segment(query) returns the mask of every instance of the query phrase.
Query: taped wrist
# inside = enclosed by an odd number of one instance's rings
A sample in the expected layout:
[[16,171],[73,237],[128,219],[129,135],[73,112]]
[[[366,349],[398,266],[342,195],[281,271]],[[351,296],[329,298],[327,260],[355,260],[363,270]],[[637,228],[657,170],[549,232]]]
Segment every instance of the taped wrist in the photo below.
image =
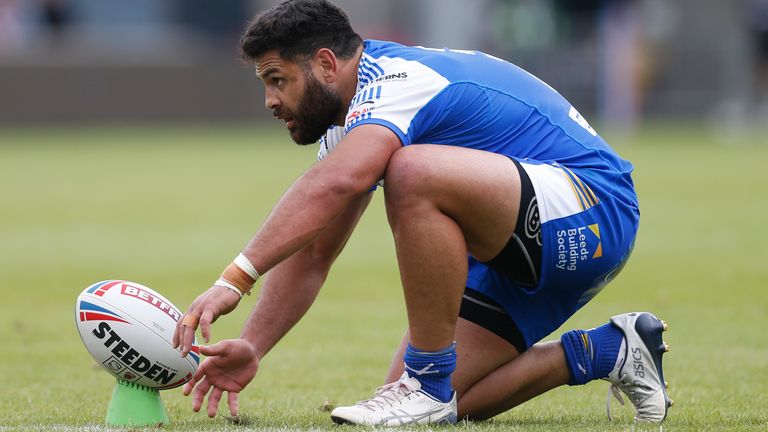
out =
[[215,284],[227,287],[238,292],[241,298],[245,294],[249,294],[254,284],[259,277],[258,273],[255,269],[250,261],[242,253],[237,256],[235,260],[227,266]]

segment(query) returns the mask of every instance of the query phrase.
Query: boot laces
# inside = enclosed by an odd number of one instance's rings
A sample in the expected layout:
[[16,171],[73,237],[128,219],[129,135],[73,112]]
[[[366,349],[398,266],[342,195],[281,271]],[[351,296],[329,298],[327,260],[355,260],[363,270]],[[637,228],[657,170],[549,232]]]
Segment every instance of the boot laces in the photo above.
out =
[[401,378],[397,381],[385,385],[378,388],[372,398],[360,402],[357,404],[373,411],[384,408],[391,407],[398,403],[404,399],[408,399],[419,389],[418,384],[413,382],[414,380]]

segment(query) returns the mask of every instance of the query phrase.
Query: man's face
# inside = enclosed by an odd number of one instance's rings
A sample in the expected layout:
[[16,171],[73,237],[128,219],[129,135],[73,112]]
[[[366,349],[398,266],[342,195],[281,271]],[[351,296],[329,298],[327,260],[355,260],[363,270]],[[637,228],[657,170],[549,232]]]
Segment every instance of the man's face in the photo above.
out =
[[265,84],[265,104],[275,117],[284,121],[292,139],[298,144],[303,145],[315,143],[342,113],[343,103],[339,94],[330,86],[318,80],[312,72],[312,62],[305,65],[282,59],[276,51],[269,51],[260,57],[256,63],[257,74]]

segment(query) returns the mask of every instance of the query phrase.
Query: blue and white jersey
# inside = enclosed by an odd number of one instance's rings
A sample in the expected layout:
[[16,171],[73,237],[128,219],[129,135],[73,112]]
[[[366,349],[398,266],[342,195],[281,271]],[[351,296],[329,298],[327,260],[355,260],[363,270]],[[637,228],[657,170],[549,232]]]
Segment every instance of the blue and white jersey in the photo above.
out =
[[351,129],[364,124],[378,124],[391,129],[400,139],[403,145],[420,144],[443,144],[477,149],[548,164],[559,164],[576,172],[600,196],[610,195],[631,206],[637,206],[630,175],[633,166],[617,155],[568,101],[548,85],[516,65],[481,52],[404,46],[393,42],[366,40],[358,69],[358,89],[349,107],[344,127],[332,127],[322,139],[318,159],[324,158]]
[[457,146],[505,155],[518,160],[530,179],[538,207],[528,206],[526,217],[538,215],[542,251],[541,274],[535,287],[523,287],[470,256],[466,286],[488,296],[502,306],[514,320],[529,346],[556,329],[618,273],[629,257],[639,224],[638,204],[631,177],[632,165],[618,156],[568,101],[542,81],[513,64],[481,52],[409,47],[390,42],[366,40],[358,69],[358,88],[347,113],[344,126],[333,126],[322,139],[318,159],[324,158],[349,131],[361,125],[374,124],[388,128],[398,136],[403,145],[434,144]]

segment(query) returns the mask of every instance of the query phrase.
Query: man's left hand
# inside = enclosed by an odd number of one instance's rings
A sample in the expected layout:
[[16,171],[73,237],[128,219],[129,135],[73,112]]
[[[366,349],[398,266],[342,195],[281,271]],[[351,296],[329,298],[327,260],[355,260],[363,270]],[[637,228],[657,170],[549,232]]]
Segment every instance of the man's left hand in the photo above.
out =
[[182,357],[187,355],[192,346],[196,329],[200,327],[203,339],[207,343],[210,339],[210,326],[218,317],[234,310],[240,300],[240,296],[232,290],[215,284],[196,299],[178,321],[176,327],[173,338],[174,348],[180,347]]
[[235,417],[238,412],[238,395],[251,381],[257,372],[259,364],[259,359],[251,343],[243,339],[223,340],[213,345],[200,347],[201,354],[208,356],[201,364],[195,375],[183,388],[184,395],[192,395],[192,408],[196,413],[201,409],[204,398],[208,393],[208,402],[207,413],[210,418],[215,416],[224,390],[228,393],[228,403],[230,414]]

